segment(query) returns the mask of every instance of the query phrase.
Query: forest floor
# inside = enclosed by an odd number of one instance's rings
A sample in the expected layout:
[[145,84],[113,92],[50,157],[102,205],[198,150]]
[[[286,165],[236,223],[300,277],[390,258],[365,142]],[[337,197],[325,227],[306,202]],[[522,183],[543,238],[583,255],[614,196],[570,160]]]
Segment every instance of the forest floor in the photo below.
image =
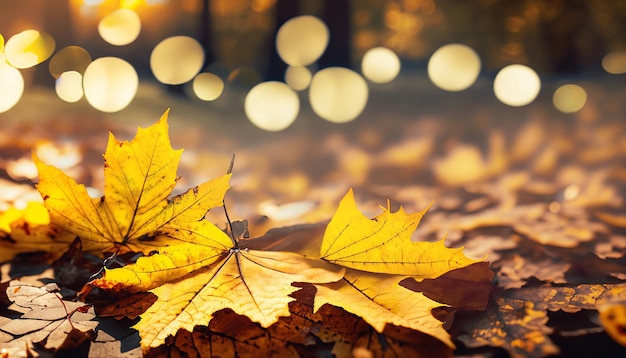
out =
[[[39,195],[32,189],[37,180],[27,164],[33,148],[49,155],[45,161],[61,168],[79,183],[102,189],[102,158],[109,130],[119,139],[131,139],[138,126],[145,127],[155,122],[167,108],[171,108],[169,123],[172,147],[185,149],[179,170],[178,192],[225,173],[234,154],[233,177],[225,201],[231,219],[248,221],[251,238],[263,236],[269,229],[312,223],[301,230],[317,230],[314,225],[326,223],[349,188],[353,188],[359,209],[372,218],[389,199],[392,210],[420,211],[434,201],[412,238],[416,240],[436,241],[445,237],[447,247],[464,247],[467,257],[486,260],[494,274],[486,309],[458,311],[447,327],[457,347],[454,356],[589,356],[626,357],[626,348],[608,335],[597,310],[604,302],[624,306],[626,299],[626,106],[626,88],[622,79],[575,78],[588,93],[588,103],[576,114],[561,114],[551,104],[551,94],[557,86],[574,79],[552,79],[545,82],[538,100],[522,108],[512,108],[499,103],[491,92],[490,80],[482,78],[470,90],[452,94],[435,89],[422,73],[406,75],[389,85],[372,86],[367,107],[355,121],[343,124],[328,123],[312,113],[305,94],[301,94],[301,112],[294,125],[279,133],[264,132],[248,122],[243,111],[243,91],[231,90],[213,104],[171,95],[157,86],[141,85],[137,98],[127,109],[115,114],[98,113],[84,102],[64,104],[49,90],[30,87],[17,107],[0,115],[0,203],[4,206]],[[13,261],[2,265],[1,282],[25,273],[41,274],[27,265],[18,268]],[[118,355],[140,355],[136,336],[127,339]],[[220,212],[210,214],[210,219],[221,228],[227,221]],[[435,294],[445,303],[446,291]]]

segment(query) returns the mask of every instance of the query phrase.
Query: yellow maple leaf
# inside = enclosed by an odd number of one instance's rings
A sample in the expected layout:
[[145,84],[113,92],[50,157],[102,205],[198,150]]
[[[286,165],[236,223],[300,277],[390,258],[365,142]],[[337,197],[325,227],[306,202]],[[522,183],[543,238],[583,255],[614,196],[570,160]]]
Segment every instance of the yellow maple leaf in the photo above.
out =
[[320,251],[321,258],[339,265],[355,269],[372,272],[412,276],[416,278],[435,278],[449,271],[467,266],[481,260],[473,260],[466,257],[463,253],[463,247],[452,249],[445,247],[443,240],[436,242],[411,242],[411,236],[417,227],[426,210],[408,215],[401,207],[397,212],[390,212],[389,207],[373,219],[368,219],[357,209],[352,190],[350,190],[341,201],[337,210],[328,225],[323,238]]
[[296,299],[288,295],[300,289],[291,285],[294,282],[324,283],[337,281],[344,275],[344,269],[321,260],[310,259],[298,254],[286,252],[247,250],[232,248],[224,259],[210,266],[198,270],[181,279],[166,283],[150,291],[158,297],[157,301],[141,316],[141,320],[133,327],[141,334],[143,351],[162,345],[169,336],[174,336],[180,328],[191,332],[196,325],[208,325],[214,313],[222,309],[229,308],[238,314],[245,315],[265,328],[276,322],[280,316],[290,316],[288,304]]
[[111,133],[105,153],[104,180],[104,196],[100,198],[90,198],[84,186],[78,184],[59,169],[45,164],[33,153],[33,159],[39,172],[40,181],[37,186],[49,211],[52,223],[81,237],[85,251],[100,253],[105,250],[130,251],[148,253],[161,246],[187,242],[189,235],[179,234],[197,228],[195,223],[202,219],[208,210],[222,204],[224,195],[229,186],[230,173],[200,185],[170,200],[167,199],[177,182],[176,172],[182,152],[171,147],[167,126],[168,109],[157,123],[147,128],[139,128],[135,138],[130,141],[118,141]]
[[29,252],[44,251],[48,253],[49,260],[53,260],[59,257],[68,247],[76,236],[50,224],[50,219],[47,211],[43,204],[36,202],[29,202],[24,209],[19,209],[12,207],[0,214],[0,262],[10,261],[16,254]]
[[[105,270],[103,277],[92,281],[88,285],[110,290],[121,290],[129,293],[144,292],[181,277],[194,270],[207,266],[227,256],[232,246],[232,240],[221,230],[206,220],[186,224],[186,229],[174,229],[166,227],[159,230],[162,235],[169,235],[161,238],[157,241],[171,242],[169,246],[157,248],[158,252],[152,255],[138,258],[136,263],[119,268]],[[182,241],[178,245],[175,241]]]
[[340,307],[347,311],[360,316],[378,332],[382,333],[387,323],[408,328],[428,334],[440,340],[451,348],[455,347],[448,333],[443,327],[443,323],[434,317],[431,312],[432,308],[447,306],[428,298],[421,293],[412,291],[397,284],[406,277],[403,276],[373,273],[347,269],[343,279],[337,282],[322,284],[316,284],[317,291],[314,301],[314,311],[317,312],[325,303]]

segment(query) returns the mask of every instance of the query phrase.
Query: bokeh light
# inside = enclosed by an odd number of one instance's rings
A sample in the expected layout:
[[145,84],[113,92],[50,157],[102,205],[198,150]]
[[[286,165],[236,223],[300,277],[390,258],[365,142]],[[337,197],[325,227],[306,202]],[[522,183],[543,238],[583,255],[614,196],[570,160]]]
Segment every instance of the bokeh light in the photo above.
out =
[[287,128],[294,122],[299,112],[300,106],[299,99],[294,90],[284,83],[276,81],[270,81],[258,84],[251,89],[247,94],[244,103],[245,112],[248,118],[255,126],[268,131],[279,131]]
[[577,85],[573,84],[567,84],[562,86],[561,86],[554,92],[553,97],[553,103],[556,108],[560,111],[566,113],[573,113],[579,111],[585,104],[587,99],[587,95],[585,90],[581,87]]
[[49,65],[49,69],[50,73],[54,78],[58,78],[62,73],[70,71],[75,71],[81,74],[83,74],[85,70],[92,60],[90,55],[84,48],[77,46],[67,46],[56,53],[51,59]]
[[341,123],[350,121],[356,118],[364,109],[366,105],[368,97],[368,88],[365,79],[357,73],[349,69],[337,67],[330,67],[317,72],[313,77],[309,90],[309,100],[312,108],[316,114],[322,118],[335,123]]
[[85,99],[95,108],[104,112],[116,112],[126,107],[133,99],[137,91],[138,85],[138,75],[132,65],[122,59],[114,57],[105,57],[94,60],[87,68],[83,77],[83,84]]
[[150,66],[153,73],[160,83],[175,85],[185,83],[193,79],[200,71],[203,65],[204,59],[204,52],[200,44],[193,38],[186,36],[173,36],[165,39],[155,46],[150,57]]
[[4,55],[0,52],[0,113],[6,112],[18,103],[23,93],[24,87],[24,80],[19,70],[7,64],[5,60]]
[[329,30],[323,21],[316,17],[309,15],[301,15],[293,18],[284,23],[277,32],[276,39],[276,48],[279,55],[284,62],[291,66],[305,66],[313,63],[325,52],[329,39]]
[[32,67],[44,61],[50,57],[54,51],[56,45],[54,39],[49,34],[35,30],[30,29],[21,32],[9,38],[5,45],[4,50],[7,62],[13,67],[21,69]]
[[626,73],[626,51],[616,51],[609,53],[603,57],[602,62],[602,66],[605,71],[612,74],[622,74]]
[[495,96],[502,102],[510,106],[523,106],[532,102],[537,96],[540,90],[541,84],[539,77],[534,70],[526,66],[518,64],[503,67],[496,76],[493,85]]
[[363,57],[361,66],[363,75],[369,80],[375,83],[388,83],[395,79],[399,74],[401,66],[398,56],[390,49],[383,47],[376,47],[367,51]]
[[222,93],[224,89],[224,83],[220,77],[212,73],[205,72],[197,75],[194,79],[192,85],[193,90],[196,96],[200,99],[204,101],[212,101],[217,99]]
[[141,30],[141,22],[139,17],[133,10],[125,8],[120,8],[101,19],[98,25],[98,32],[105,41],[116,46],[123,46],[132,43],[138,36]]
[[447,91],[462,91],[474,84],[480,72],[481,64],[480,58],[472,48],[462,44],[448,44],[435,51],[429,60],[427,69],[430,80],[438,87]]
[[307,67],[303,66],[290,66],[286,69],[285,76],[285,82],[292,88],[297,91],[301,91],[306,89],[310,84],[312,77],[311,71]]
[[79,101],[83,96],[82,76],[79,72],[75,71],[68,71],[63,73],[56,79],[55,86],[55,90],[59,98],[66,102],[71,103]]

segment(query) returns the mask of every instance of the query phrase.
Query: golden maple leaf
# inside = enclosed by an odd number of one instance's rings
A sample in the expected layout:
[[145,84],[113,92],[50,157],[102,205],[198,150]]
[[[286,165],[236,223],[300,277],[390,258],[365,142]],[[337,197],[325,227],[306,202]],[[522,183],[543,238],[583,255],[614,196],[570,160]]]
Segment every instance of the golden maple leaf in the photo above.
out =
[[147,128],[139,128],[133,140],[120,142],[111,133],[105,153],[104,180],[104,195],[100,198],[90,198],[84,186],[77,183],[57,168],[45,164],[33,153],[33,159],[39,172],[40,181],[37,186],[49,211],[52,223],[80,237],[85,251],[100,253],[105,250],[128,251],[148,253],[156,248],[177,243],[186,243],[190,236],[184,233],[199,229],[197,222],[201,220],[209,209],[221,205],[228,186],[230,173],[195,187],[180,195],[167,200],[177,182],[176,172],[183,149],[173,150],[170,144],[167,121],[169,109],[157,123]]
[[443,323],[434,317],[431,312],[432,308],[447,306],[428,298],[421,293],[412,291],[397,284],[403,280],[405,276],[380,274],[348,269],[343,279],[337,282],[314,285],[317,289],[314,304],[315,313],[325,304],[329,304],[340,307],[347,311],[360,316],[378,332],[382,333],[387,323],[408,328],[428,334],[440,340],[450,347],[455,348],[450,336],[443,327]]
[[350,190],[341,201],[337,210],[328,225],[323,238],[320,251],[321,258],[330,262],[351,268],[370,272],[412,276],[416,278],[435,278],[449,271],[467,266],[478,261],[467,258],[463,253],[463,248],[452,249],[445,247],[443,240],[436,242],[412,242],[410,238],[417,227],[426,210],[408,215],[401,207],[397,212],[392,212],[387,208],[372,220],[367,218],[357,209],[352,190]]
[[[245,315],[265,328],[276,322],[280,316],[290,316],[288,304],[296,299],[289,295],[300,288],[290,285],[294,282],[324,283],[338,281],[343,275],[345,269],[320,260],[310,259],[296,253],[284,252],[248,250],[232,248],[222,260],[212,265],[199,269],[180,279],[165,283],[151,290],[159,299],[141,316],[141,320],[134,327],[141,334],[143,351],[162,345],[169,336],[174,336],[180,328],[191,332],[196,325],[208,325],[216,311],[228,308],[241,315]],[[120,269],[107,270],[105,278],[94,283],[100,287],[107,284],[113,286],[106,276]],[[134,265],[129,265],[125,269],[132,270]]]

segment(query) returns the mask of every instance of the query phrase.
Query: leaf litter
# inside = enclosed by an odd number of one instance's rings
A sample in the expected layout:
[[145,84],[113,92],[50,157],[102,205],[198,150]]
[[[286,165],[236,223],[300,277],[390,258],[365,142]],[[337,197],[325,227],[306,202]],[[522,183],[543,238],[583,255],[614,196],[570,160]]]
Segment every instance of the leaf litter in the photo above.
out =
[[[444,305],[433,310],[444,321],[460,354],[476,344],[456,333],[461,325],[468,332],[480,332],[488,345],[505,348],[511,355],[540,356],[564,351],[558,344],[560,333],[553,325],[554,312],[537,304],[536,296],[520,294],[525,290],[547,285],[557,290],[604,283],[605,292],[615,292],[623,275],[623,237],[619,230],[624,208],[623,195],[625,176],[617,163],[622,163],[626,153],[619,143],[620,134],[626,133],[623,124],[611,125],[581,122],[571,130],[557,123],[551,131],[551,141],[530,139],[545,137],[546,122],[533,121],[512,141],[502,141],[501,132],[486,137],[485,147],[443,140],[443,136],[452,137],[464,128],[449,133],[434,131],[435,138],[421,144],[418,138],[400,136],[397,148],[412,148],[422,152],[413,159],[399,160],[392,150],[363,161],[331,186],[327,184],[341,177],[341,167],[321,169],[319,173],[308,171],[305,182],[297,172],[283,170],[295,166],[298,155],[286,156],[282,167],[269,167],[267,162],[244,160],[239,181],[251,183],[230,192],[236,217],[248,217],[251,234],[257,235],[271,228],[300,222],[325,220],[329,212],[328,202],[338,203],[346,187],[353,186],[369,217],[375,216],[372,209],[388,197],[395,205],[402,204],[408,212],[419,212],[435,201],[411,239],[436,242],[445,237],[446,246],[466,247],[465,253],[474,259],[487,256],[496,279],[490,289],[491,297],[487,308],[475,307],[476,311],[446,310]],[[288,339],[275,339],[274,347],[292,347],[275,351],[305,356],[303,346],[310,348],[320,344],[321,337],[310,334],[316,332],[329,342],[331,351],[344,355],[359,351],[360,347],[369,347],[371,352],[381,352],[385,349],[378,343],[387,340],[387,347],[407,346],[387,329],[381,333],[365,322],[359,324],[362,333],[357,335],[330,328],[331,318],[310,318],[330,312],[340,322],[350,322],[349,317],[359,318],[338,307],[326,305],[313,314],[313,303],[309,302],[311,310],[299,324],[315,327],[305,335],[290,333]],[[242,247],[299,252],[314,255],[320,241],[320,227],[287,227],[275,242],[276,235],[247,240]],[[202,340],[212,336],[210,347],[242,347],[238,340],[220,330],[212,331],[211,325],[222,321],[214,318],[206,327],[198,326],[191,332],[180,330],[154,352],[194,351],[188,344],[190,337],[198,348]],[[245,208],[246,198],[273,199],[277,204],[295,202],[314,191],[324,194],[313,197],[325,204],[309,206],[298,215],[266,217],[254,216],[261,211]],[[500,334],[492,327],[480,331],[482,320],[472,316],[494,311],[504,318],[504,325],[514,327],[517,318],[522,316],[528,324],[508,331],[504,340],[489,339]],[[331,153],[341,159],[338,163],[350,163],[349,157],[358,147],[349,142],[326,148],[326,154],[311,153],[314,161]],[[297,299],[288,303],[290,315],[280,317],[266,329],[252,323],[257,332],[267,332],[294,319],[303,303]],[[352,139],[368,148],[361,157],[379,150],[384,141],[364,132],[357,132]],[[438,298],[436,277],[430,287],[430,279],[409,281],[405,278],[398,283],[405,287],[410,282],[422,286],[413,288],[434,300]],[[465,155],[478,165],[468,169],[479,173],[459,173],[457,165],[445,165]],[[243,317],[227,310],[215,312],[215,316],[236,322]],[[478,240],[490,236],[492,244],[480,247]],[[580,289],[580,297],[593,297],[594,291]],[[268,186],[258,182],[257,173],[268,178]],[[384,187],[393,175],[397,186]],[[589,304],[584,309],[596,313],[597,305]],[[534,224],[541,221],[546,228],[538,231]],[[441,285],[445,287],[446,278],[453,270],[441,277]],[[438,161],[443,164],[435,168],[427,163]],[[290,193],[280,191],[288,187],[295,190]],[[595,327],[602,327],[602,322],[594,320]],[[588,133],[597,133],[602,139],[595,138]],[[234,248],[231,241],[224,252]],[[148,258],[156,253],[146,249]],[[273,148],[265,148],[271,157]],[[423,185],[415,186],[416,177]],[[183,167],[183,171],[194,171],[189,167]],[[313,346],[302,343],[315,341]],[[570,145],[573,139],[579,146]]]

